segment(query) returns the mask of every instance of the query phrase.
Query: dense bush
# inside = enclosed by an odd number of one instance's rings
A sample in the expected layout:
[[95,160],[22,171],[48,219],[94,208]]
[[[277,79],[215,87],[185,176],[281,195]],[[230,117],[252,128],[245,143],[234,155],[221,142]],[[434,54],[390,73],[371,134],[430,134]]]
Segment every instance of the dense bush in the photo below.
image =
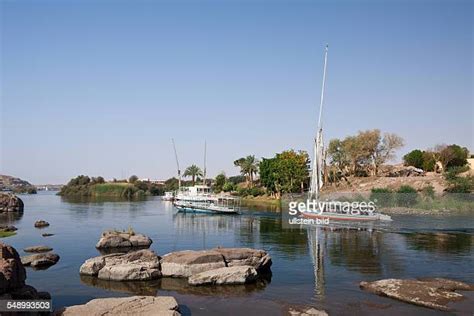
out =
[[412,166],[418,168],[423,168],[424,159],[423,155],[423,151],[419,150],[420,149],[416,149],[403,156],[404,164],[406,166]]
[[372,188],[370,196],[370,200],[375,202],[377,206],[382,207],[388,207],[393,205],[393,191],[388,188]]
[[397,191],[396,198],[397,206],[408,207],[410,207],[416,204],[418,195],[416,189],[408,185],[402,185]]
[[435,195],[435,191],[433,186],[431,185],[427,185],[429,186],[425,186],[422,190],[422,193],[425,198],[434,199]]
[[228,181],[234,184],[237,184],[242,183],[246,181],[246,177],[242,175],[237,175],[239,176],[232,176],[228,178]]
[[440,150],[439,155],[439,159],[443,165],[444,171],[452,167],[461,167],[467,165],[468,149],[464,147],[460,147],[459,145],[454,144],[445,147]]
[[436,163],[436,158],[435,158],[438,154],[433,152],[427,151],[423,151],[416,149],[406,154],[403,158],[405,166],[411,166],[422,169],[425,171],[434,171]]
[[174,191],[178,190],[179,182],[180,181],[176,178],[175,177],[168,179],[165,181],[164,190],[165,191]]
[[431,171],[435,171],[436,161],[435,156],[436,154],[432,152],[426,151],[424,152],[423,153],[423,161],[422,168],[423,170],[428,172]]
[[227,182],[223,185],[222,190],[225,192],[230,192],[235,191],[235,189],[236,185],[235,185],[231,182]]

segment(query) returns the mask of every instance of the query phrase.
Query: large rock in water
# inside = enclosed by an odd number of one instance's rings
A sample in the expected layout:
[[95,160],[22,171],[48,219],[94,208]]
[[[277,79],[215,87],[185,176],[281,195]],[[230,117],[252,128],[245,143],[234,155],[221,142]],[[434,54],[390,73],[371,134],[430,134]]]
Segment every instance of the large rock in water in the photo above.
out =
[[163,256],[161,263],[161,271],[164,277],[188,277],[194,274],[214,269],[226,267],[226,263],[222,254],[216,251],[212,250],[195,251],[191,250],[187,250],[183,251],[173,252]]
[[47,252],[52,250],[54,249],[48,246],[42,245],[38,245],[40,246],[31,246],[23,249],[24,252],[34,252],[32,253]]
[[225,267],[240,266],[251,266],[259,273],[269,272],[272,262],[270,257],[265,251],[248,248],[217,248],[210,250],[206,250],[196,251],[188,250],[169,253],[162,258],[161,265],[163,276],[176,277],[188,277],[194,274]]
[[47,227],[50,225],[49,222],[48,222],[44,220],[38,220],[34,223],[34,227],[38,228],[42,228]]
[[174,298],[169,296],[133,296],[131,297],[94,299],[83,305],[70,306],[64,309],[59,315],[70,316],[94,316],[111,315],[122,316],[129,315],[152,316],[161,315],[165,316],[170,315],[176,316],[180,315],[178,304]]
[[269,272],[271,267],[272,263],[270,255],[263,250],[248,248],[216,248],[212,249],[220,253],[224,256],[224,260],[226,261],[226,265],[230,267],[235,266],[251,266],[256,269],[260,273],[264,273]]
[[152,244],[152,240],[147,236],[140,234],[133,234],[125,232],[109,231],[105,231],[96,245],[96,248],[100,249],[109,248],[130,248],[137,247],[142,248],[146,247],[147,248]]
[[388,297],[409,303],[435,309],[447,311],[451,309],[446,304],[464,299],[462,294],[454,292],[457,290],[474,290],[474,286],[462,282],[440,278],[435,278],[431,279],[420,279],[416,280],[410,279],[387,279],[370,282],[360,282],[360,288],[379,295]]
[[26,272],[21,262],[19,255],[16,250],[12,247],[8,245],[4,244],[0,242],[0,294],[3,294],[12,290],[21,288],[25,286]]
[[148,250],[140,250],[124,254],[123,253],[101,256],[89,259],[80,267],[80,274],[96,276],[100,279],[117,281],[146,280],[152,280],[161,277],[159,257],[152,251]]
[[23,212],[24,208],[24,204],[22,200],[18,197],[11,193],[0,193],[0,213],[3,212]]
[[52,253],[39,253],[41,254],[37,254],[26,256],[21,257],[21,261],[24,266],[30,266],[34,268],[41,269],[43,269],[51,266],[57,263],[60,259],[59,255]]
[[36,289],[25,284],[26,276],[26,271],[22,264],[19,256],[16,250],[10,246],[0,242],[0,295],[2,299],[49,299],[50,297],[49,293],[45,292],[37,292]]
[[256,270],[251,266],[234,266],[232,267],[225,267],[211,270],[195,274],[189,277],[188,282],[191,285],[220,285],[227,284],[231,285],[240,284],[244,284],[252,282],[256,280],[258,275]]

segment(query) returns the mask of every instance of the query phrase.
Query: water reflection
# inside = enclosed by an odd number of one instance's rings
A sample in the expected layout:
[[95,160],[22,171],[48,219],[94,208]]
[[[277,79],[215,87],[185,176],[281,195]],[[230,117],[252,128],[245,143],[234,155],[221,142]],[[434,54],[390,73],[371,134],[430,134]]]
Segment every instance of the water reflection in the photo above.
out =
[[370,275],[382,273],[381,254],[381,250],[383,234],[369,230],[365,231],[356,231],[349,229],[335,229],[328,234],[329,244],[329,250],[328,254],[332,264],[338,266],[345,266],[350,270],[359,272],[363,274],[368,274]]
[[411,233],[405,235],[409,248],[415,250],[420,250],[444,254],[469,254],[473,246],[473,242],[474,236],[472,235],[460,233],[456,234],[452,233]]
[[316,298],[323,299],[325,294],[325,285],[324,262],[324,250],[326,246],[325,241],[325,234],[322,234],[320,227],[309,227],[307,230],[308,246],[312,261],[314,269],[315,287],[314,289]]
[[181,235],[191,235],[202,239],[202,247],[206,249],[207,243],[207,236],[221,234],[234,234],[240,244],[252,247],[256,244],[262,244],[264,249],[271,248],[272,253],[276,252],[280,252],[289,258],[298,258],[302,255],[307,255],[307,236],[305,231],[299,228],[282,228],[282,219],[279,217],[270,217],[246,215],[216,215],[185,213],[177,213],[173,215],[174,230]]
[[157,280],[147,281],[133,281],[123,282],[104,280],[99,279],[96,277],[80,275],[80,279],[83,284],[111,291],[115,291],[137,295],[149,295],[153,296],[158,295],[160,290],[167,291],[173,291],[182,294],[189,294],[201,296],[218,296],[223,297],[234,296],[246,296],[256,292],[264,290],[269,281],[265,280],[258,280],[255,284],[235,285],[201,286],[192,286],[188,284],[187,279],[175,278],[162,278]]
[[259,226],[260,241],[264,244],[272,247],[272,252],[277,251],[284,254],[287,258],[291,260],[300,258],[302,255],[307,256],[307,250],[308,238],[305,230],[298,228],[289,228],[283,227],[281,218],[262,217],[258,220]]
[[92,219],[97,220],[102,220],[111,214],[109,212],[114,212],[122,214],[126,214],[128,218],[137,218],[146,212],[147,208],[145,199],[137,199],[129,200],[118,197],[61,197],[61,201],[67,206],[68,211],[70,211],[73,218],[79,220],[88,220]]
[[23,216],[23,212],[2,212],[4,213],[0,213],[0,223],[3,225],[8,225],[13,224],[19,221],[20,221]]

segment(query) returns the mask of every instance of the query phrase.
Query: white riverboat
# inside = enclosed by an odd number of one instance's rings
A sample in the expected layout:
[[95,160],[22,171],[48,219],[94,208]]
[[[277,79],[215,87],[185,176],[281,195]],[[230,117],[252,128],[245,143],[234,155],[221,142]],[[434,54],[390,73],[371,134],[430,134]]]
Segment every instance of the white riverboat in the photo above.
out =
[[173,201],[174,199],[174,193],[171,191],[167,191],[162,198],[163,201]]
[[196,185],[189,187],[181,187],[175,196],[173,204],[180,212],[211,213],[212,214],[238,214],[240,210],[240,199],[228,195],[212,194],[210,186],[204,185]]

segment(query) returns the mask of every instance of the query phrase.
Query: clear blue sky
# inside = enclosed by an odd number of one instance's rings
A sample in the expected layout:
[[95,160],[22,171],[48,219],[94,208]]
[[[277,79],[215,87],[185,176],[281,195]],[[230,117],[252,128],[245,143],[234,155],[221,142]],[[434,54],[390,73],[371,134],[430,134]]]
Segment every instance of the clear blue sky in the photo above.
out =
[[399,154],[418,147],[427,148],[439,143],[457,143],[474,150],[473,101],[473,1],[168,1],[5,1],[1,2],[1,80],[1,173],[21,177],[33,183],[62,183],[79,174],[102,175],[108,178],[136,174],[140,177],[167,178],[177,173],[170,138],[176,139],[182,168],[193,163],[202,165],[204,138],[208,144],[208,171],[212,177],[223,169],[229,175],[238,173],[232,161],[247,154],[268,157],[288,148],[310,150],[316,125],[322,70],[324,44],[330,44],[324,123],[326,140],[343,137],[361,130],[376,128],[401,135],[407,144]]

